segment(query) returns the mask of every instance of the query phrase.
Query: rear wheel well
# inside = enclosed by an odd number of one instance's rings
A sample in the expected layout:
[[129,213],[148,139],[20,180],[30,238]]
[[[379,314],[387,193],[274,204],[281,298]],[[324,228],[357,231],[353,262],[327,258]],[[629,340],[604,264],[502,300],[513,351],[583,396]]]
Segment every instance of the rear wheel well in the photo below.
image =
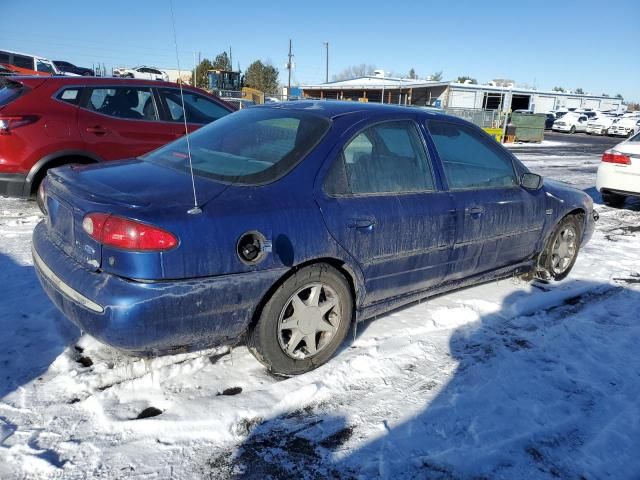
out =
[[78,155],[65,155],[48,161],[48,162],[41,166],[39,170],[36,172],[31,181],[30,190],[30,195],[35,195],[41,182],[45,177],[49,169],[58,167],[69,164],[86,164],[97,163],[96,160],[86,156]]
[[252,316],[251,322],[247,331],[250,332],[257,323],[259,319],[265,304],[273,294],[284,282],[298,271],[305,267],[317,264],[326,264],[331,266],[343,275],[349,285],[353,301],[354,312],[352,317],[353,321],[356,321],[355,311],[358,299],[356,292],[354,275],[348,271],[345,262],[334,258],[329,257],[325,258],[320,258],[308,261],[294,266],[277,280],[262,297]]

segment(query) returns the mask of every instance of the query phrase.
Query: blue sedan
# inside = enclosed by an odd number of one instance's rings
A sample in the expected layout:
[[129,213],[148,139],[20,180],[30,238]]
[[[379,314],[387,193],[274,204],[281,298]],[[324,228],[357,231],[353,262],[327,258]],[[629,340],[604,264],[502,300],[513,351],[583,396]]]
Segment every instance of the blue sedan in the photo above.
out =
[[274,373],[290,375],[306,372],[326,362],[337,350],[353,324],[425,297],[485,281],[515,275],[560,280],[569,274],[580,248],[592,235],[597,215],[587,194],[536,175],[480,129],[465,121],[438,113],[403,107],[344,102],[301,102],[273,104],[241,110],[140,158],[101,165],[63,167],[51,170],[38,195],[46,217],[33,232],[33,262],[43,287],[56,306],[77,326],[106,344],[140,356],[186,351],[245,340],[253,354]]

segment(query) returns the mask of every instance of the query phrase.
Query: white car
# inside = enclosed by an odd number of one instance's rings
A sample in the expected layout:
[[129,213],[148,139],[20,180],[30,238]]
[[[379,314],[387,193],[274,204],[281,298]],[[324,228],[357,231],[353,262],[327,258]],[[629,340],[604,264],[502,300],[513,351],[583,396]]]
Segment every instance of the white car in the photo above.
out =
[[129,69],[129,68],[122,67],[114,69],[113,74],[114,76],[141,79],[169,81],[169,76],[164,72],[154,67],[140,66]]
[[640,116],[637,112],[633,112],[635,113],[626,114],[621,118],[614,122],[612,126],[609,129],[608,134],[614,136],[624,136],[631,137],[640,130]]
[[617,115],[607,114],[598,114],[598,116],[589,120],[588,119],[586,133],[588,134],[603,135],[607,135],[609,129],[614,123],[618,119]]
[[597,171],[596,188],[601,193],[604,203],[610,206],[622,206],[627,196],[635,196],[640,197],[640,132],[609,150],[605,151]]
[[587,115],[569,112],[554,122],[552,129],[554,131],[558,131],[572,134],[578,132],[586,132],[588,119]]

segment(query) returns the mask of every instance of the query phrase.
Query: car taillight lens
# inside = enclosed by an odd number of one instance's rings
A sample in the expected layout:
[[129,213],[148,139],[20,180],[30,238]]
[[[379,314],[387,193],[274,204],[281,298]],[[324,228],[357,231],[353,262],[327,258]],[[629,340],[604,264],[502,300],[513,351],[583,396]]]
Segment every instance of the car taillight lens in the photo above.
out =
[[602,162],[618,164],[629,165],[632,163],[630,157],[619,153],[610,151],[605,151],[602,157]]
[[138,251],[164,251],[174,248],[178,242],[174,235],[160,228],[121,217],[102,213],[90,213],[84,217],[82,225],[83,230],[94,239],[102,244],[122,249]]
[[10,134],[11,130],[15,130],[17,128],[34,123],[38,120],[39,117],[34,115],[27,115],[25,116],[0,116],[0,134]]

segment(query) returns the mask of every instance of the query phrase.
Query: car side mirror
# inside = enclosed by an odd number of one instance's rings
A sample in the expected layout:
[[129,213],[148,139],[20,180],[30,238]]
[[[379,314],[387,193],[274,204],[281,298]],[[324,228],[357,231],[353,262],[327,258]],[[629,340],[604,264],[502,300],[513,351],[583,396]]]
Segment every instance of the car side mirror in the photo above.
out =
[[531,190],[539,190],[543,185],[543,177],[537,174],[533,173],[523,173],[521,177],[521,186],[526,189]]

